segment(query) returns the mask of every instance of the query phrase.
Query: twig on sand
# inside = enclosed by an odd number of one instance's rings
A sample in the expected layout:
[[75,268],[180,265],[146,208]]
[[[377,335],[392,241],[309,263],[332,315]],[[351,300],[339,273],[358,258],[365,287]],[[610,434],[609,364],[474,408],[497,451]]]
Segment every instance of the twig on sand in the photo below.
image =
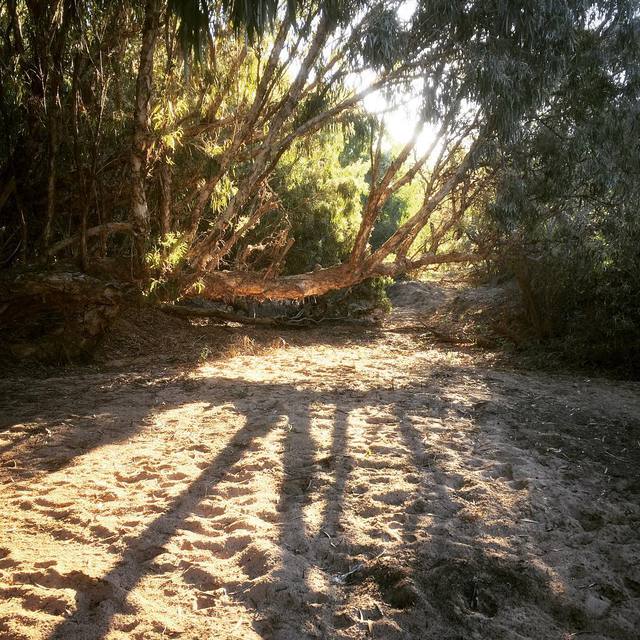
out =
[[336,543],[334,543],[332,537],[328,532],[323,529],[320,529],[320,532],[324,534],[328,538],[330,542],[330,546],[334,548],[338,548],[337,547]]
[[603,452],[609,456],[619,461],[623,462],[627,462],[628,461],[623,458],[619,457],[611,453],[605,449],[603,449]]
[[[345,584],[348,579],[353,575],[359,572],[366,566],[366,562],[362,562],[357,564],[354,568],[343,574],[341,574],[332,578],[333,582],[337,584]],[[372,562],[378,559],[385,554],[385,550],[383,550],[380,552],[370,560]]]
[[333,582],[337,584],[344,584],[350,577],[358,572],[365,567],[364,563],[358,563],[354,568],[347,572],[333,577]]
[[359,617],[355,620],[358,622],[364,624],[366,624],[368,629],[369,634],[372,635],[373,633],[373,621],[367,618],[365,618],[363,613],[361,609],[358,609],[358,611]]

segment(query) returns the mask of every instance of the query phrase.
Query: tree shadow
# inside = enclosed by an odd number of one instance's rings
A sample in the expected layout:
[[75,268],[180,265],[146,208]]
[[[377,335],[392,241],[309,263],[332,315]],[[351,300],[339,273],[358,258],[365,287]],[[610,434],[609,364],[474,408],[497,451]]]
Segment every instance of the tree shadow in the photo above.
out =
[[[132,539],[112,569],[99,578],[74,585],[67,579],[56,586],[77,589],[77,610],[54,629],[50,640],[78,637],[105,638],[115,615],[129,612],[128,595],[154,567],[154,561],[207,497],[215,494],[222,477],[240,463],[255,442],[280,429],[282,475],[275,517],[279,562],[268,574],[248,575],[233,595],[235,602],[255,613],[254,629],[264,638],[284,640],[308,637],[339,637],[358,621],[344,613],[359,592],[377,594],[385,608],[385,619],[375,622],[396,625],[381,628],[386,637],[425,637],[462,638],[489,628],[495,638],[510,637],[504,618],[510,607],[536,605],[554,620],[558,628],[578,615],[575,611],[563,612],[563,601],[550,588],[549,577],[535,567],[532,558],[521,553],[500,553],[481,520],[471,520],[462,526],[449,526],[463,508],[459,495],[465,490],[465,479],[451,470],[425,437],[433,426],[418,428],[405,406],[407,398],[425,392],[421,384],[401,388],[371,388],[344,404],[339,381],[332,390],[318,391],[293,385],[207,377],[207,389],[198,388],[198,400],[211,406],[230,403],[245,421],[195,479],[166,506],[165,510]],[[350,412],[354,406],[383,407],[392,413],[399,444],[407,450],[407,473],[418,476],[405,508],[394,551],[379,557],[369,548],[359,555],[361,567],[352,573],[354,556],[345,520],[355,515],[344,506],[351,493],[350,477],[360,458],[352,452]],[[454,399],[445,397],[447,377],[438,378],[438,403],[426,400],[422,418],[438,418],[461,410]],[[318,405],[333,406],[331,433],[322,447],[314,438],[313,419]],[[182,577],[193,588],[216,584],[215,577],[196,567]],[[285,398],[288,406],[271,413],[253,401],[257,398]],[[507,543],[520,531],[514,522],[500,533]],[[462,445],[458,455],[469,460],[472,449]],[[505,461],[487,454],[484,462],[499,465]],[[124,431],[116,439],[128,437]],[[415,371],[418,378],[428,375]],[[176,407],[164,406],[162,412]],[[312,523],[310,513],[318,516]]]
[[[282,612],[294,607],[299,615],[307,615],[310,629],[327,624],[314,621],[318,611],[313,606],[326,601],[326,593],[309,585],[307,569],[317,562],[316,558],[309,559],[310,537],[305,518],[305,507],[311,503],[311,495],[320,477],[331,480],[332,474],[336,475],[328,492],[324,508],[322,530],[339,528],[342,498],[348,471],[341,463],[347,458],[344,453],[347,442],[346,412],[338,407],[336,411],[329,456],[325,459],[315,460],[317,447],[311,436],[311,414],[314,403],[327,398],[328,394],[296,389],[291,385],[255,384],[242,383],[251,398],[255,392],[268,397],[286,396],[292,408],[271,417],[258,407],[252,409],[246,406],[252,401],[237,402],[236,380],[208,379],[208,384],[216,389],[215,398],[199,398],[214,405],[231,401],[244,418],[245,423],[195,480],[183,491],[132,541],[113,568],[102,577],[78,586],[77,607],[72,616],[58,625],[49,637],[53,640],[86,633],[97,640],[107,635],[114,615],[131,612],[126,602],[128,594],[153,568],[153,560],[165,551],[164,547],[181,528],[206,497],[212,495],[223,476],[231,471],[255,440],[282,426],[279,421],[285,415],[288,425],[283,432],[282,478],[277,506],[278,546],[281,556],[279,565],[269,578],[269,597],[278,604]],[[300,632],[296,622],[278,617],[271,606],[270,611],[256,622],[256,629],[268,637],[297,637]],[[215,577],[197,569],[184,576],[185,582],[200,589],[204,584],[215,585]],[[248,608],[255,606],[255,585],[250,581],[240,586],[242,603]]]
[[[158,393],[168,385],[173,384],[180,378],[180,372],[158,372],[144,376],[129,372],[113,377],[107,373],[92,374],[87,372],[86,377],[71,390],[67,378],[60,377],[26,381],[22,379],[0,382],[0,392],[14,401],[7,402],[0,413],[0,430],[10,441],[0,446],[0,458],[29,460],[28,472],[34,475],[41,472],[55,472],[72,463],[74,459],[102,446],[127,440],[146,427],[148,415],[159,407]],[[130,393],[132,387],[136,388],[136,403],[132,404],[128,398],[121,400],[120,393],[125,386]]]
[[[236,432],[225,446],[195,480],[175,498],[164,512],[149,524],[141,534],[133,541],[113,568],[95,583],[104,593],[105,585],[107,590],[106,597],[95,598],[90,590],[81,591],[76,610],[72,616],[57,626],[50,636],[51,639],[65,639],[73,637],[79,633],[79,626],[92,623],[90,634],[96,640],[102,638],[108,633],[111,620],[118,612],[126,612],[126,595],[135,587],[150,569],[149,561],[164,551],[163,547],[217,484],[226,472],[241,459],[247,446],[255,439],[264,435],[274,427],[274,422],[265,420],[263,415],[247,415],[245,425]],[[101,607],[108,599],[111,606]]]
[[[4,434],[11,441],[0,445],[0,459],[14,460],[14,451],[20,459],[29,459],[29,474],[58,471],[95,448],[123,441],[144,429],[146,417],[159,408],[158,395],[168,386],[180,386],[186,403],[197,391],[187,374],[202,362],[203,349],[209,354],[208,339],[216,344],[211,353],[223,358],[229,355],[265,353],[279,345],[317,346],[322,345],[340,347],[356,344],[365,344],[380,335],[381,327],[337,324],[329,333],[324,325],[316,328],[284,329],[223,325],[224,335],[220,335],[221,324],[213,324],[209,327],[197,326],[179,333],[179,365],[174,354],[156,353],[153,360],[143,359],[116,367],[70,367],[67,373],[76,379],[83,376],[82,383],[69,393],[68,378],[60,373],[60,367],[40,367],[38,376],[32,376],[34,368],[28,368],[29,377],[0,378],[0,397],[4,397],[0,412],[0,435]],[[130,403],[118,411],[119,391],[134,386],[139,392],[136,411]]]

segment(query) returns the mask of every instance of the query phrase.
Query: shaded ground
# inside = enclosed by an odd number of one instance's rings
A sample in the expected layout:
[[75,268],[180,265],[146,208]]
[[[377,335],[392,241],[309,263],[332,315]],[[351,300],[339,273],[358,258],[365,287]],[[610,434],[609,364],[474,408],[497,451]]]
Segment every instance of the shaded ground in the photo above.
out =
[[461,295],[449,286],[403,283],[392,292],[398,308],[383,327],[333,327],[287,332],[192,326],[171,318],[128,337],[118,331],[102,349],[102,365],[0,380],[0,513],[0,639],[313,638],[510,639],[636,639],[640,610],[640,384],[499,368],[491,351],[483,351],[460,324],[444,337],[442,310]]

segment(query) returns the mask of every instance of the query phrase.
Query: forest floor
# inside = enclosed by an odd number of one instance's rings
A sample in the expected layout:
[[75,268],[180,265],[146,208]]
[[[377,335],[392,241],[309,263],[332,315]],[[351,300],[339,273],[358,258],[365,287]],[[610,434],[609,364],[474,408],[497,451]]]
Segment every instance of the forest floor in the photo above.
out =
[[307,330],[251,329],[145,315],[121,319],[102,349],[100,364],[11,374],[0,381],[0,637],[4,639],[258,639],[356,638],[457,640],[480,639],[636,639],[640,623],[640,384],[517,367],[517,354],[504,358],[497,339],[470,333],[473,319],[510,291],[446,283],[399,283],[393,287],[394,312],[379,326],[330,325]]

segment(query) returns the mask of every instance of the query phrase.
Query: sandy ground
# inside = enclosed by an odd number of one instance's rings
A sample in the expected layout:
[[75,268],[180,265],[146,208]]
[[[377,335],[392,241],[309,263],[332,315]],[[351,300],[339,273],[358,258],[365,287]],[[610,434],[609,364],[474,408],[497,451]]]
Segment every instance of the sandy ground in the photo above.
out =
[[234,347],[217,356],[199,345],[200,362],[176,367],[161,355],[171,335],[143,362],[131,358],[44,376],[0,379],[0,639],[213,639],[400,638],[446,640],[489,639],[636,639],[640,625],[640,384],[519,370],[492,365],[492,354],[472,345],[439,343],[425,327],[436,306],[457,294],[449,289],[404,282],[393,292],[398,307],[382,328],[322,327],[312,331],[261,331],[245,337],[245,329],[207,329],[209,336],[223,333]]

